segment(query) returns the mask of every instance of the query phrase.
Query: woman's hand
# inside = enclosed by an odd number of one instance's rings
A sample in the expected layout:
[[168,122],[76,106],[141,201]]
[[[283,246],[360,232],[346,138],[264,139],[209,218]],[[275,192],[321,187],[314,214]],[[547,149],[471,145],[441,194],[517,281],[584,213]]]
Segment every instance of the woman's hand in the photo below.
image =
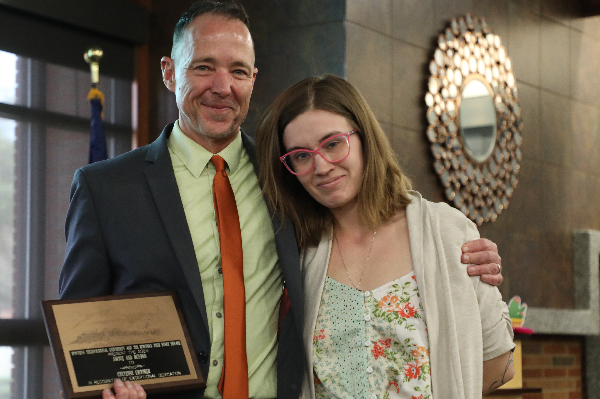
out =
[[486,395],[513,379],[515,374],[514,366],[513,351],[509,351],[495,358],[483,362],[483,383],[482,390],[483,395]]
[[115,393],[113,394],[112,390],[108,388],[103,391],[102,396],[103,399],[145,399],[147,398],[146,394],[144,390],[140,385],[136,383],[132,383],[128,381],[123,382],[119,379],[115,379],[114,386]]

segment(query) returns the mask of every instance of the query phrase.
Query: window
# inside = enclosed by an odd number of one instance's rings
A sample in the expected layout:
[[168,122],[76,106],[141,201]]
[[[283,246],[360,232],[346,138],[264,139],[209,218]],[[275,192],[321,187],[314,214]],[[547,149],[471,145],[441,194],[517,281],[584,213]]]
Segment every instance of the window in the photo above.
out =
[[[90,85],[88,72],[0,51],[0,399],[19,399],[60,398],[60,385],[57,372],[42,323],[41,300],[56,299],[58,294],[58,278],[65,252],[64,221],[69,202],[70,184],[75,170],[87,163],[90,131],[90,108],[87,97]],[[100,88],[105,94],[104,121],[109,157],[128,151],[131,146],[131,82],[125,79],[100,75]]]

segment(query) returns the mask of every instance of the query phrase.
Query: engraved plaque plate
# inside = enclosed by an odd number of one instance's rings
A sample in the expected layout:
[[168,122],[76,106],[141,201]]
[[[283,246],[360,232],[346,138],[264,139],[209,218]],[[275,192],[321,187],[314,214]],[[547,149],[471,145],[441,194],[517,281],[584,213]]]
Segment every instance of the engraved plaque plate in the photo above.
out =
[[201,373],[189,336],[178,298],[173,290],[161,292],[127,295],[116,295],[81,299],[46,301],[42,302],[46,327],[63,386],[63,393],[67,399],[78,398],[99,397],[103,389],[111,386],[115,378],[137,382],[143,386],[147,393],[170,392],[205,387],[205,381]]

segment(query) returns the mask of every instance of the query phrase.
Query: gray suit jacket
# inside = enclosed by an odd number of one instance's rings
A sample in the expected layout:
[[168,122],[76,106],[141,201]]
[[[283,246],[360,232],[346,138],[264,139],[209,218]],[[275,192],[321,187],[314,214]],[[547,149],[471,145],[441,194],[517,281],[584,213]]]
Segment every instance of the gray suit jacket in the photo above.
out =
[[[75,174],[70,193],[70,205],[66,221],[67,250],[59,284],[60,299],[168,290],[176,290],[181,300],[193,345],[205,377],[209,371],[210,339],[202,283],[192,241],[176,181],[167,145],[173,124],[168,124],[155,142],[112,159],[80,168]],[[288,290],[291,307],[279,331],[279,346],[277,360],[279,398],[298,398],[302,383],[303,371],[302,330],[303,322],[303,301],[298,252],[293,228],[289,220],[282,224],[277,218],[273,217],[276,245],[285,283]],[[253,139],[242,132],[243,144],[256,169],[256,154]],[[203,390],[165,396],[174,399],[203,398]]]

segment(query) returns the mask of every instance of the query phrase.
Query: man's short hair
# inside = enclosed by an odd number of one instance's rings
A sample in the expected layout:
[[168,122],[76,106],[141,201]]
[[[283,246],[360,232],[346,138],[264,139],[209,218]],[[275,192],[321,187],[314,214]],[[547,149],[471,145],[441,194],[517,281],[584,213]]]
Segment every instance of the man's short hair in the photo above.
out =
[[173,38],[172,56],[175,49],[180,42],[188,25],[197,17],[204,14],[210,13],[210,14],[222,16],[229,19],[236,19],[242,22],[249,28],[249,18],[243,6],[236,0],[206,0],[202,1],[199,1],[193,4],[181,16],[175,27]]

